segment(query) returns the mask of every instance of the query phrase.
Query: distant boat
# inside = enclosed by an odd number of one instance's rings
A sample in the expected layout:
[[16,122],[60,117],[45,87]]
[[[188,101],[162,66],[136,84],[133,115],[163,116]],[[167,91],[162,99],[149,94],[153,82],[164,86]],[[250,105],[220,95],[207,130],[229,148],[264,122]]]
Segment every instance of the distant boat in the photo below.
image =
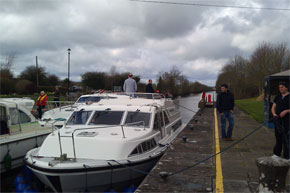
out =
[[58,192],[103,191],[108,189],[114,185],[144,177],[146,173],[150,171],[178,134],[185,126],[181,121],[181,116],[174,104],[173,100],[165,98],[161,94],[133,93],[128,96],[123,94],[107,94],[108,98],[95,103],[85,103],[78,106],[68,119],[62,128],[51,133],[46,139],[41,147],[33,149],[27,153],[25,160],[27,165],[43,183],[50,187],[53,191]]

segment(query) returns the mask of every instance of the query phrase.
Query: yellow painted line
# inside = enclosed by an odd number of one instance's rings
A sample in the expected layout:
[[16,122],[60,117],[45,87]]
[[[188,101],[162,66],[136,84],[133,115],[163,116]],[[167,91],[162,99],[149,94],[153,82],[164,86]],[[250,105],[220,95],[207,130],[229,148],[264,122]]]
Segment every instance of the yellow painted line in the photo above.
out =
[[[224,193],[223,181],[222,168],[221,161],[221,157],[219,153],[216,157],[216,191],[214,192],[219,193]],[[218,122],[216,108],[214,108],[215,126],[215,139],[216,153],[220,152],[219,134],[218,127]]]

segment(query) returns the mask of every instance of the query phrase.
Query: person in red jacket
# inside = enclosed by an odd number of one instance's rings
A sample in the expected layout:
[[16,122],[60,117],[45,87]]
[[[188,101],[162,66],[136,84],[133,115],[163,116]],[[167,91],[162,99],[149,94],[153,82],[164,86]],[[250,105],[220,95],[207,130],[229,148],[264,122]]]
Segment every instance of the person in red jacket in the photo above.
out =
[[37,110],[39,115],[40,120],[42,117],[42,109],[44,109],[46,105],[46,103],[48,99],[48,98],[44,91],[42,91],[41,90],[40,95],[37,100],[36,102],[36,106],[38,106]]

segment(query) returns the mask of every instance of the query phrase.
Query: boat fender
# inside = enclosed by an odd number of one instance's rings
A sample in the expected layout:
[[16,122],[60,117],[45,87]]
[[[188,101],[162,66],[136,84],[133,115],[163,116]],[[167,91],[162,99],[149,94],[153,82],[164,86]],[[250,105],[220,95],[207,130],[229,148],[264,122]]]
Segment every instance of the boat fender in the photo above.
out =
[[37,191],[29,188],[27,189],[26,189],[22,192],[25,193],[37,193]]
[[19,183],[24,183],[24,176],[20,174],[18,175],[17,175],[14,181],[14,186],[16,190],[16,186],[17,187]]
[[127,188],[125,188],[123,192],[126,193],[134,193],[135,192],[137,188],[133,185]]
[[4,160],[4,166],[6,170],[10,170],[12,165],[12,159],[9,153],[10,151],[9,149],[8,151],[4,157],[3,162]]
[[26,166],[24,166],[25,181],[29,183],[30,184],[31,184],[33,175],[32,171]]
[[159,143],[157,144],[161,147],[167,146],[164,144]]

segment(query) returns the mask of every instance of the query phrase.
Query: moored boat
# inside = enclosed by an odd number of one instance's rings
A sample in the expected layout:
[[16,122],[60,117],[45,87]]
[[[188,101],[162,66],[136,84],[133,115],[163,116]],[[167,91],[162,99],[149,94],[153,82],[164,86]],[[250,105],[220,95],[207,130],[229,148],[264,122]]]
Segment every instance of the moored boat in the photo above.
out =
[[102,191],[108,189],[116,184],[137,179],[144,176],[155,164],[178,134],[185,126],[181,121],[181,117],[174,104],[173,100],[165,98],[158,94],[136,93],[132,93],[130,96],[122,94],[110,94],[108,100],[101,100],[97,103],[88,103],[80,105],[71,115],[62,128],[54,131],[47,137],[41,147],[33,149],[27,153],[25,160],[26,164],[38,177],[42,182],[51,188],[54,192]]
[[17,167],[23,165],[23,159],[26,154],[26,152],[36,147],[41,145],[45,138],[51,131],[51,127],[43,127],[39,125],[35,117],[31,113],[34,103],[33,99],[23,98],[1,98],[0,101],[0,149],[1,173]]

